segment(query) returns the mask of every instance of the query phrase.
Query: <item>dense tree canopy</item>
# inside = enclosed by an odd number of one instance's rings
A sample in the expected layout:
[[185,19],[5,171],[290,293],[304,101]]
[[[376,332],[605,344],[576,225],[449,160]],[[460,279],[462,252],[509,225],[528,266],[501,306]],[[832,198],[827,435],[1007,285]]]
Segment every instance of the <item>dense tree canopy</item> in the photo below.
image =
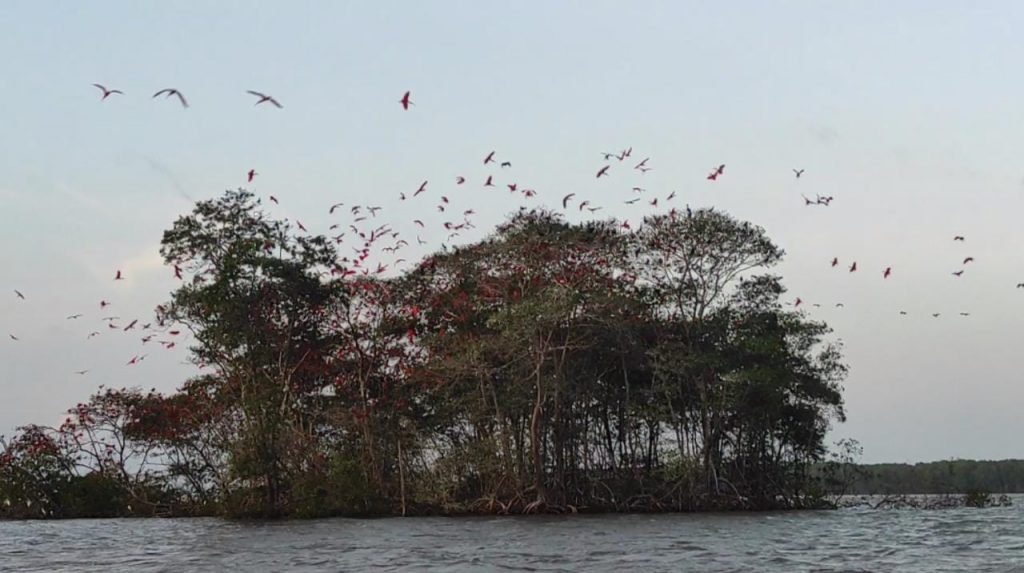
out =
[[6,445],[0,461],[0,493],[14,508],[43,507],[44,516],[70,512],[56,493],[89,476],[101,476],[119,513],[220,513],[234,515],[300,515],[456,512],[534,512],[804,507],[816,503],[814,465],[822,460],[828,424],[844,418],[840,383],[845,373],[838,347],[826,341],[829,329],[779,302],[785,287],[769,270],[784,256],[760,228],[713,210],[688,210],[649,218],[635,230],[614,220],[573,224],[548,211],[520,211],[480,242],[435,253],[400,275],[369,271],[367,246],[356,259],[340,258],[328,238],[293,233],[287,221],[269,220],[252,194],[240,190],[198,205],[164,234],[161,254],[189,277],[157,311],[158,320],[193,332],[192,358],[204,371],[171,395],[107,389],[73,410],[63,428],[27,428]]

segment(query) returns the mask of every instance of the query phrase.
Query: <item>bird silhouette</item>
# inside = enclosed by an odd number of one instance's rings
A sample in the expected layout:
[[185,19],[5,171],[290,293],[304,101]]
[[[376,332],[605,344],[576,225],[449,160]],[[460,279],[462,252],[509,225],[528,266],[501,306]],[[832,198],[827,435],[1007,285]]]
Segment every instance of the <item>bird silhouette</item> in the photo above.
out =
[[795,178],[799,179],[804,172],[806,170],[802,169],[792,169],[793,173],[795,174]]
[[247,174],[247,182],[251,183],[256,175],[257,175],[257,173],[254,169],[250,169]]
[[269,102],[278,108],[284,108],[274,97],[256,91],[250,90],[246,92],[259,98],[255,105],[259,105],[265,102]]
[[164,93],[166,99],[172,96],[176,96],[179,100],[184,109],[189,107],[187,100],[179,90],[172,88],[165,88],[155,93],[152,97],[155,98]]
[[607,176],[608,171],[610,167],[610,165],[606,165],[600,169],[597,173],[596,177],[599,178],[603,176]]
[[95,83],[91,85],[96,87],[102,91],[101,102],[111,95],[114,94],[124,95],[122,91],[115,89],[109,89],[104,86],[100,84]]
[[883,278],[886,279],[891,275],[891,267],[887,267],[884,271],[883,274]]
[[15,295],[20,299],[25,300],[25,296],[19,291],[15,289],[14,292]]
[[410,98],[411,93],[410,91],[406,91],[403,96],[398,102],[403,106],[403,109],[408,110],[410,105],[414,105]]

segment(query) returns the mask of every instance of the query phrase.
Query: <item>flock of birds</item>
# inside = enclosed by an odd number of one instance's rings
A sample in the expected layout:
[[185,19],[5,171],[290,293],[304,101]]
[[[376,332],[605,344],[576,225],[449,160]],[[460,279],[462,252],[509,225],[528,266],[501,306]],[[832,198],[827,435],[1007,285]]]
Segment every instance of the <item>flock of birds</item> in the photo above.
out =
[[[383,207],[368,205],[346,205],[342,202],[327,206],[327,214],[332,217],[347,213],[351,219],[347,222],[335,222],[330,225],[328,236],[338,245],[343,245],[348,237],[351,249],[329,273],[345,277],[358,274],[379,275],[406,262],[402,252],[411,243],[389,224],[376,219]],[[109,315],[100,317],[100,322],[106,324],[106,328],[88,331],[86,338],[91,339],[106,331],[128,334],[136,331],[143,346],[154,342],[165,350],[174,350],[187,335],[160,320],[143,323],[141,319]],[[474,228],[472,217],[477,213],[471,208],[457,208],[447,194],[437,194],[435,209],[441,220],[440,227],[447,238],[441,248],[447,250],[449,242],[468,229]],[[496,151],[491,151],[483,156],[482,165],[499,170],[488,174],[480,184],[482,188],[501,188],[527,199],[538,196],[535,189],[521,186],[515,181],[495,181],[512,168],[511,162],[498,156]],[[653,169],[650,156],[637,160],[632,158],[634,148],[628,147],[618,152],[602,152],[603,164],[596,169],[596,179],[609,177],[616,162],[641,175]],[[577,193],[568,193],[560,199],[564,211],[574,208],[577,212],[595,213],[605,208],[586,200],[577,201]],[[424,180],[417,188],[399,193],[399,201],[423,201],[420,196],[431,196],[430,181]],[[177,98],[183,108],[189,108],[188,99],[176,88],[163,88],[151,97]],[[255,106],[267,103],[279,109],[284,107],[274,96],[248,89],[248,94],[256,98]],[[802,195],[806,206],[830,207],[834,197],[817,195],[814,200]],[[622,201],[626,205],[633,205],[644,199],[647,189],[633,185],[630,198]],[[653,196],[645,201],[651,207],[665,206],[676,198],[676,192],[660,197]],[[706,176],[706,181],[715,182],[724,176],[726,165],[720,164],[713,167]],[[124,92],[98,84],[92,84],[101,91],[100,102]],[[406,91],[397,102],[407,111],[414,105],[410,91]],[[962,277],[968,264],[975,262],[971,255],[962,259],[962,268],[951,273],[954,278]],[[126,361],[124,366],[134,366],[142,362],[149,354],[139,352]],[[465,175],[454,175],[454,183],[457,188],[471,184]],[[249,169],[245,175],[246,182],[251,185],[259,174],[255,169]],[[426,229],[425,215],[410,222],[416,229]],[[882,280],[890,279],[894,269],[890,266],[879,270]],[[105,299],[95,304],[102,314],[113,304]],[[848,273],[858,272],[858,264],[855,260],[843,265]],[[388,261],[370,262],[375,252],[381,256],[387,254],[393,257]],[[115,269],[112,282],[125,281],[125,272]],[[77,321],[85,316],[84,311],[66,316],[66,320]],[[174,279],[184,280],[182,268],[173,266]],[[628,219],[619,224],[625,232],[635,232]],[[14,290],[14,296],[21,302],[29,298],[20,290]],[[795,308],[806,304],[799,296],[789,304]],[[792,169],[795,179],[802,179],[805,169]],[[841,263],[837,256],[828,263],[834,269],[839,269]],[[305,225],[296,218],[295,223],[300,232],[309,232]],[[429,244],[417,233],[415,237],[417,245]],[[277,206],[281,201],[273,194],[267,198]],[[9,333],[10,340],[16,342],[21,340],[17,334]],[[91,369],[81,369],[73,373],[85,376]],[[954,242],[965,242],[965,236],[953,236]],[[1024,281],[1015,287],[1024,290]],[[930,316],[938,318],[942,313],[936,312]],[[844,303],[835,303],[835,307],[842,308]],[[907,311],[899,310],[900,315],[907,315]],[[678,211],[673,207],[670,214]]]

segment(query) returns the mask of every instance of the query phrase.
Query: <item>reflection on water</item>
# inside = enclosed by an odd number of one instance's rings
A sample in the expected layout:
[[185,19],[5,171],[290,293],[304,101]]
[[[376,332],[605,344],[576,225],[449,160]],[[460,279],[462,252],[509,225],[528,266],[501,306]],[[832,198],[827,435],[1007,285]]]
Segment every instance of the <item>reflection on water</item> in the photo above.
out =
[[933,511],[853,510],[749,514],[625,515],[518,518],[426,518],[363,520],[336,519],[300,522],[236,523],[213,519],[151,520],[99,520],[0,523],[0,571],[236,571],[259,572],[300,571],[548,571],[622,572],[671,571],[715,572],[876,571],[882,572],[991,571],[1024,573],[1024,499],[1016,497],[1014,507]]

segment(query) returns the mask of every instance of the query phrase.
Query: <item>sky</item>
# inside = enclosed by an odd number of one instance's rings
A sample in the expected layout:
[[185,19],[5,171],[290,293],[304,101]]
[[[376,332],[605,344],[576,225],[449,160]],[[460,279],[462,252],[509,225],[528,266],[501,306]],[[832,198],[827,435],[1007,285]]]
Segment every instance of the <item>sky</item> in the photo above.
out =
[[[829,437],[858,439],[866,462],[1024,458],[1020,327],[1024,324],[1024,229],[1019,220],[1024,210],[1024,76],[1016,72],[1023,45],[1024,4],[1014,2],[904,1],[654,2],[588,1],[286,2],[253,1],[97,2],[6,0],[0,4],[0,111],[0,435],[29,422],[57,424],[63,411],[104,385],[173,390],[195,370],[185,363],[187,338],[170,352],[120,329],[136,317],[146,323],[177,282],[157,254],[162,232],[197,201],[243,186],[281,203],[267,205],[274,215],[300,220],[314,232],[328,232],[331,203],[381,206],[380,220],[435,247],[448,238],[440,223],[473,208],[475,228],[456,240],[472,241],[523,203],[557,208],[570,191],[604,208],[598,215],[636,221],[654,210],[646,200],[661,197],[660,208],[713,206],[762,226],[788,255],[776,270],[810,317],[827,321],[843,344],[850,373],[844,384],[848,418]],[[649,173],[600,154],[631,148],[636,161],[649,156]],[[275,95],[284,109],[256,105],[249,89]],[[190,107],[151,95],[171,86],[182,91]],[[492,150],[512,168],[484,167],[481,159]],[[429,180],[427,200],[399,200]],[[538,192],[531,200],[502,187],[512,182]],[[93,82],[124,91],[103,101]],[[803,205],[818,194],[835,198],[828,207]],[[647,190],[639,203],[625,206],[636,185]],[[704,176],[721,162],[728,167],[713,183]],[[452,200],[446,214],[434,210],[441,194]],[[414,104],[406,112],[397,101],[407,89]],[[589,217],[570,207],[569,220]],[[489,173],[499,188],[481,186]],[[593,176],[606,163],[609,177]]]

